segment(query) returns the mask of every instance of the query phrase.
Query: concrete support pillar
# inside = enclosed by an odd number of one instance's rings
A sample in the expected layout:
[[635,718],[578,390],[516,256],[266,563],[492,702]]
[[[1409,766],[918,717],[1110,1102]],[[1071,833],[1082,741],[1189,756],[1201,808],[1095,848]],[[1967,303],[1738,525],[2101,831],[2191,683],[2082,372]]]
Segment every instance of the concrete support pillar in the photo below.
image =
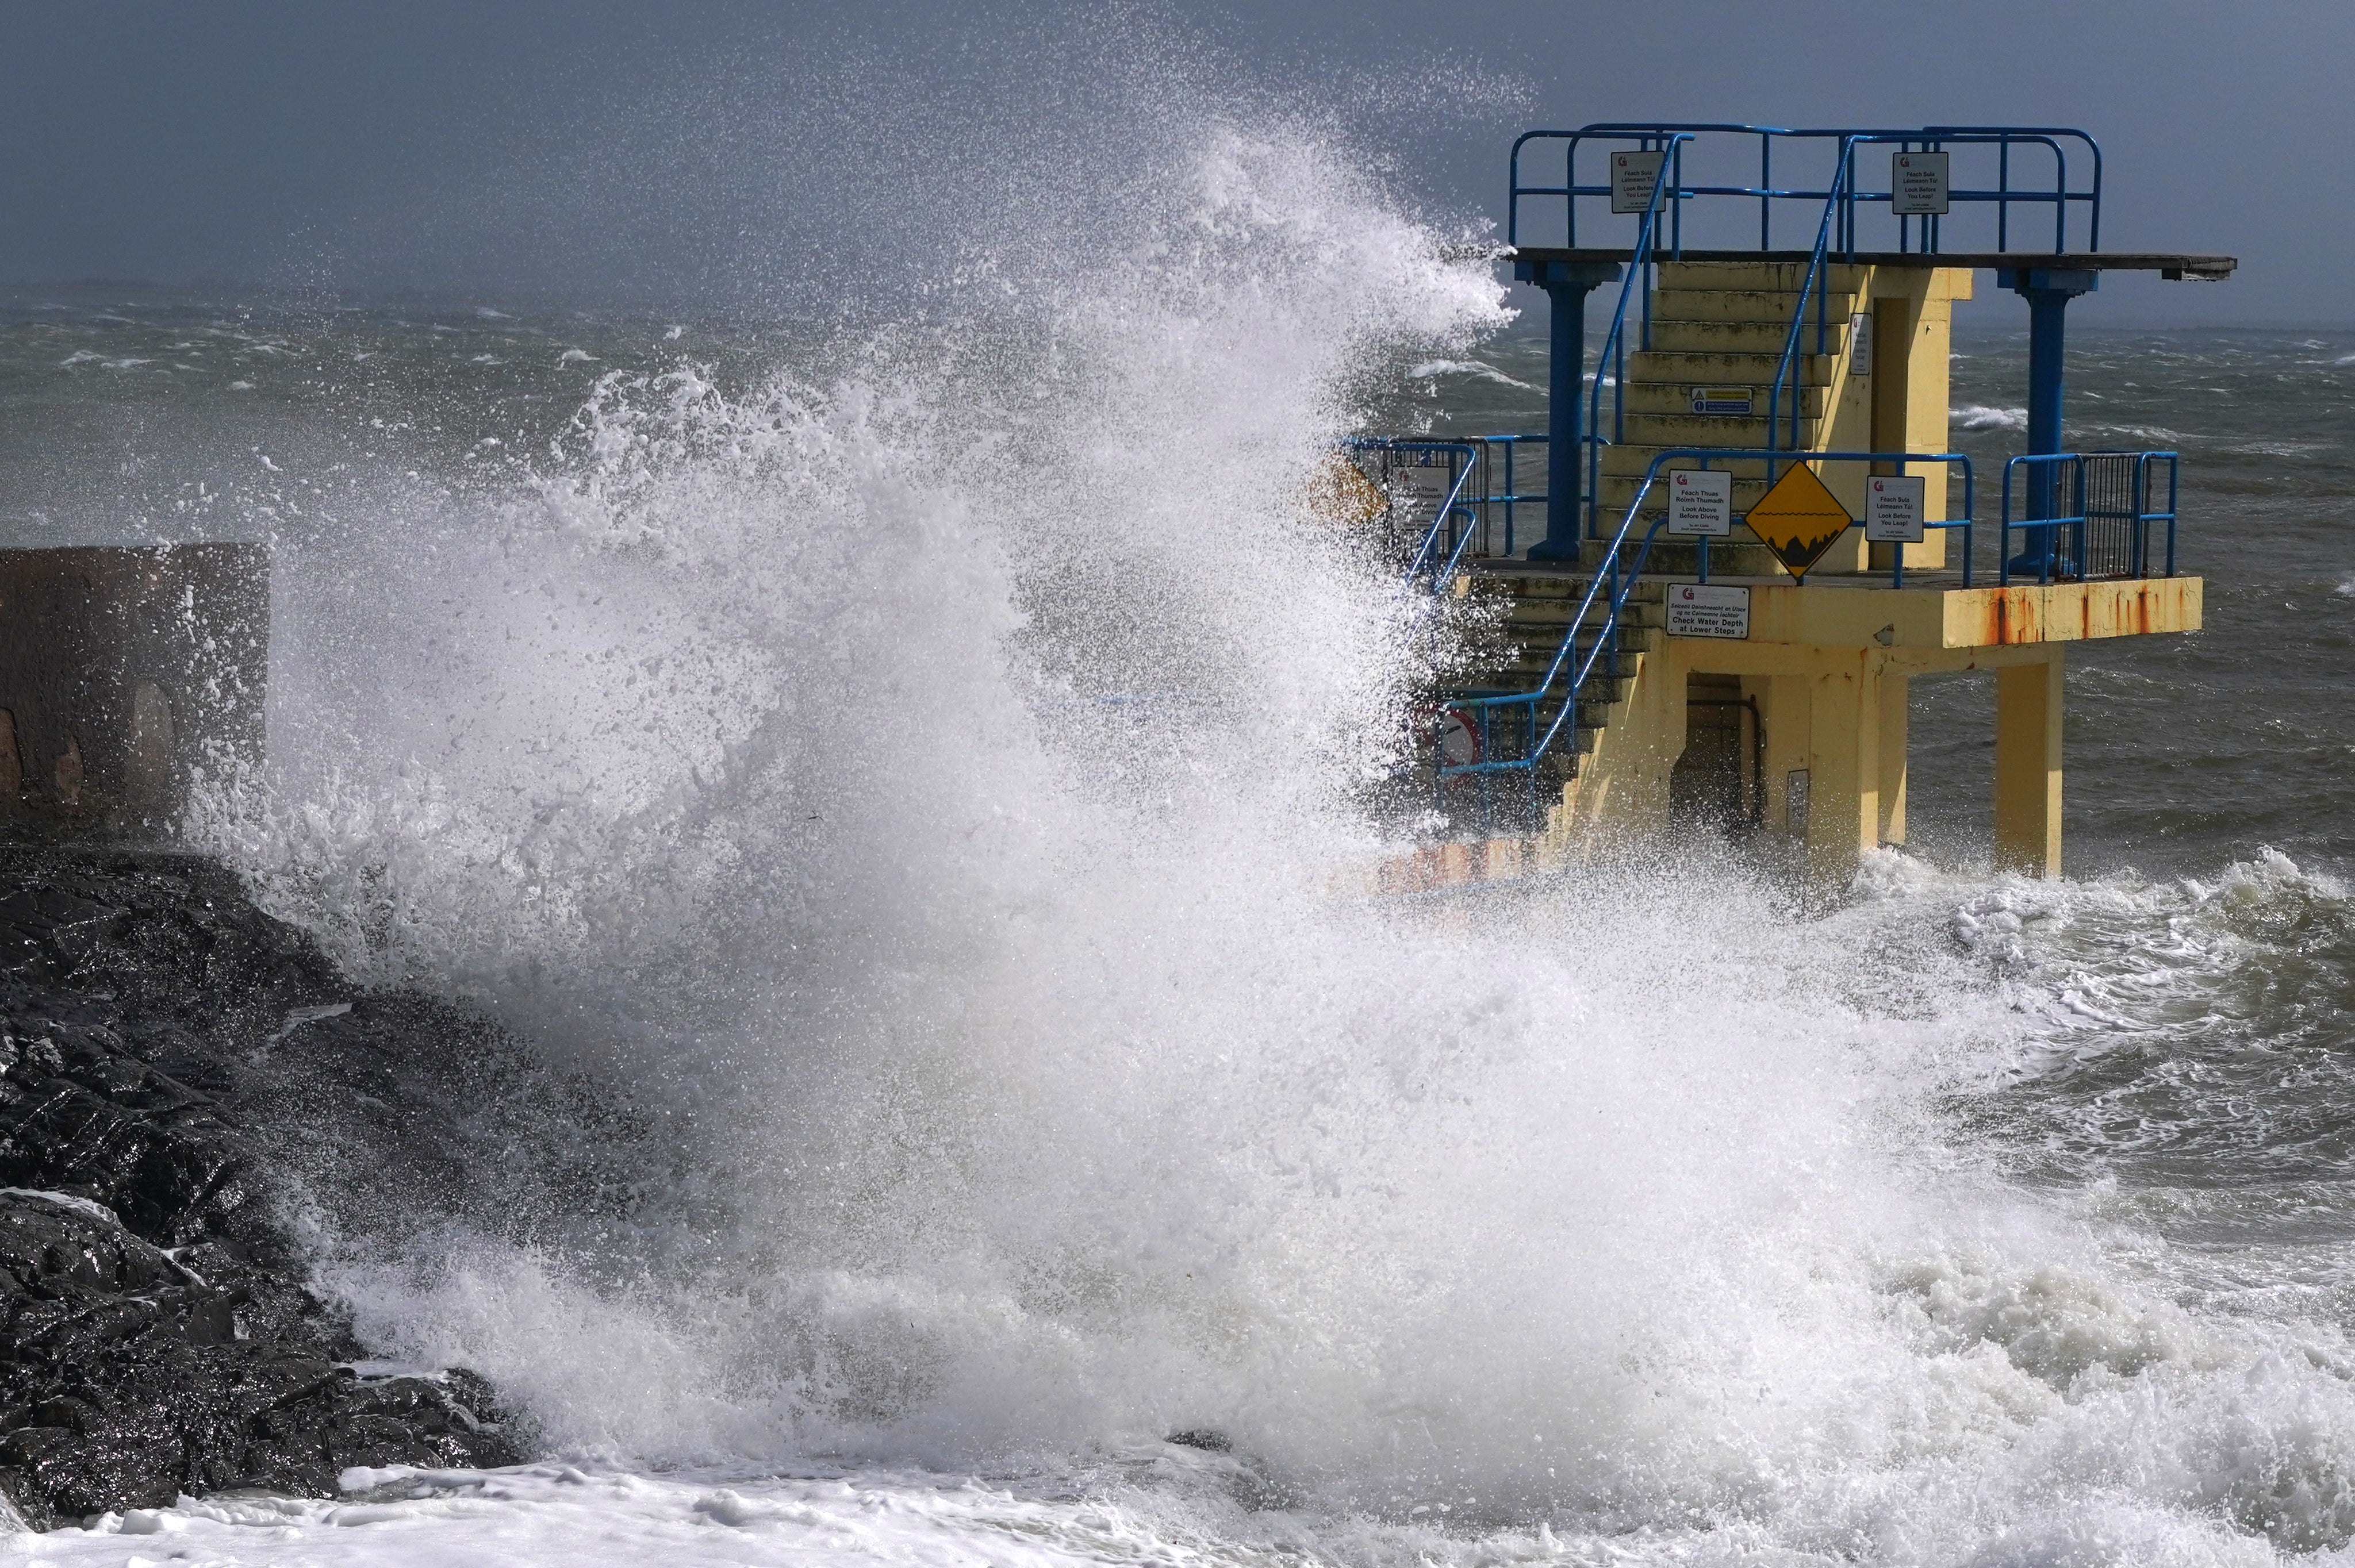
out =
[[1794,840],[1804,840],[1807,825],[1810,791],[1806,787],[1812,689],[1808,677],[1801,674],[1773,674],[1755,683],[1764,690],[1745,693],[1760,696],[1765,734],[1764,769],[1765,822],[1770,831]]
[[2062,733],[2064,660],[2062,644],[2046,644],[2040,662],[2002,666],[1997,673],[1997,728],[1995,759],[1995,847],[1998,868],[2054,878],[2062,874]]
[[1859,652],[1845,665],[1811,677],[1811,730],[1807,754],[1811,798],[1805,842],[1806,871],[1808,882],[1821,889],[1844,887],[1854,875],[1861,851],[1879,845],[1881,824],[1881,676],[1874,656]]
[[1906,674],[1884,671],[1879,679],[1879,774],[1880,805],[1879,842],[1883,844],[1901,844],[1905,842],[1908,765],[1910,680]]
[[1529,560],[1577,561],[1580,556],[1584,466],[1582,432],[1584,398],[1583,316],[1587,296],[1595,287],[1619,280],[1622,270],[1617,263],[1546,261],[1516,263],[1516,279],[1539,285],[1548,295],[1550,319],[1548,440],[1549,461],[1545,537],[1528,551]]

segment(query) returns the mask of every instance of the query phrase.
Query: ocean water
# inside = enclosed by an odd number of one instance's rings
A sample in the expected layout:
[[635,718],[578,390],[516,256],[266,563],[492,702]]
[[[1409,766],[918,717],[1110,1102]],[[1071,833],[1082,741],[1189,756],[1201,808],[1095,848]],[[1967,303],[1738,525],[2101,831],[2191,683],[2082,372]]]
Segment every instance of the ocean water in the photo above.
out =
[[[2209,578],[2206,632],[2085,652],[2071,663],[2070,880],[2028,883],[1987,869],[1987,693],[1963,678],[1917,691],[1913,850],[1878,855],[1829,912],[1703,854],[1583,871],[1441,913],[1358,897],[1348,876],[1409,832],[1364,807],[1422,656],[1381,573],[1303,515],[1304,485],[1329,440],[1359,428],[1535,429],[1542,355],[1492,275],[1316,133],[1221,122],[1154,141],[1087,248],[975,264],[914,307],[771,317],[85,288],[12,291],[0,305],[0,526],[11,543],[261,536],[276,548],[269,766],[212,782],[186,830],[367,981],[428,985],[494,1008],[563,1090],[485,1112],[478,1183],[464,1193],[402,1191],[364,1147],[300,1174],[317,1277],[389,1361],[476,1366],[512,1396],[544,1459],[496,1474],[353,1472],[338,1500],[219,1497],[0,1543],[12,1559],[83,1563],[790,1563],[2249,1564],[2355,1557],[2355,1033],[2350,820],[2353,334],[2082,333],[2071,366],[2079,440],[2185,451],[2184,561]],[[2017,438],[2023,354],[1997,302],[1967,323],[1955,370],[1958,440],[1990,458]]]

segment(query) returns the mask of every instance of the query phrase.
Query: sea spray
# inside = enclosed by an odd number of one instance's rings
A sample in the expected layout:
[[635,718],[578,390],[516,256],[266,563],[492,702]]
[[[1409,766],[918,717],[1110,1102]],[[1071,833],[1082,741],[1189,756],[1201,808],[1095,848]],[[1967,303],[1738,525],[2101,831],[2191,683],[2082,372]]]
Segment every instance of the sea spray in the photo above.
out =
[[[2039,966],[2063,929],[2176,930],[2180,911],[2140,890],[1961,885],[1883,856],[1846,910],[1808,921],[1709,850],[1604,865],[1449,912],[1366,900],[1351,874],[1398,845],[1401,825],[1360,809],[1422,656],[1388,583],[1297,500],[1362,379],[1469,350],[1500,301],[1313,140],[1217,125],[1146,175],[1137,229],[1052,276],[977,269],[993,287],[736,385],[692,364],[603,381],[556,450],[496,483],[383,483],[373,503],[281,531],[272,774],[218,796],[205,828],[263,893],[367,978],[415,978],[491,1003],[539,1055],[587,1075],[581,1117],[549,1118],[484,1186],[544,1196],[574,1144],[602,1144],[623,1180],[527,1237],[476,1215],[390,1224],[403,1193],[351,1195],[320,1267],[384,1349],[482,1366],[527,1405],[551,1449],[641,1465],[911,1461],[1182,1512],[1242,1495],[1288,1514],[1213,1513],[1235,1542],[1285,1538],[1401,1561],[1476,1538],[1508,1552],[1540,1521],[1576,1551],[1931,1561],[2242,1562],[2349,1540],[2347,1346],[2323,1313],[2205,1310],[2182,1248],[2100,1190],[2058,1197],[2004,1119],[2006,1089],[2047,1073],[2067,990]],[[2327,887],[2259,866],[2250,899],[2329,910]],[[1217,1433],[1232,1466],[1167,1468],[1161,1436]]]

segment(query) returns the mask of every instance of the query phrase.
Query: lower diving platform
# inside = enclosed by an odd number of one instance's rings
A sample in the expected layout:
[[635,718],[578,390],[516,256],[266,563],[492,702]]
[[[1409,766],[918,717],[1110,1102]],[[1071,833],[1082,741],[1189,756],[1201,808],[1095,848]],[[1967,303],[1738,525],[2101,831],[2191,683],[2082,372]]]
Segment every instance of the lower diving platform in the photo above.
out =
[[[1815,884],[1846,882],[1863,850],[1905,842],[1911,679],[1977,670],[1996,673],[1995,853],[2001,868],[2057,876],[2062,854],[2063,674],[2068,643],[2200,630],[2204,580],[2179,577],[1897,588],[1874,580],[1712,579],[1646,577],[1627,591],[1603,676],[1580,690],[1577,736],[1546,780],[1535,853],[1573,859],[1604,845],[1659,833],[1713,770],[1722,815],[1789,844]],[[1584,574],[1512,561],[1482,561],[1458,580],[1458,596],[1491,601],[1503,628],[1498,684],[1529,678],[1531,655],[1562,641],[1569,609],[1589,585]],[[1697,588],[1721,608],[1704,617],[1674,614],[1674,601]],[[1707,627],[1708,635],[1678,634],[1685,621]]]

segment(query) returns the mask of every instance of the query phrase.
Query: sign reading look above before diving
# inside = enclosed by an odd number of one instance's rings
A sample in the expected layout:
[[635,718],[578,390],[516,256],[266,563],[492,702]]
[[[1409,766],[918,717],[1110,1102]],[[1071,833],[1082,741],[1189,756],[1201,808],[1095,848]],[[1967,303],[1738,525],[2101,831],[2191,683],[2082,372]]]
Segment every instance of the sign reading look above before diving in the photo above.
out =
[[1678,471],[1669,473],[1669,514],[1667,525],[1669,533],[1679,535],[1723,537],[1731,535],[1731,507],[1732,474],[1728,471]]
[[1747,514],[1745,523],[1790,574],[1801,579],[1853,524],[1845,507],[1806,463],[1794,463]]

